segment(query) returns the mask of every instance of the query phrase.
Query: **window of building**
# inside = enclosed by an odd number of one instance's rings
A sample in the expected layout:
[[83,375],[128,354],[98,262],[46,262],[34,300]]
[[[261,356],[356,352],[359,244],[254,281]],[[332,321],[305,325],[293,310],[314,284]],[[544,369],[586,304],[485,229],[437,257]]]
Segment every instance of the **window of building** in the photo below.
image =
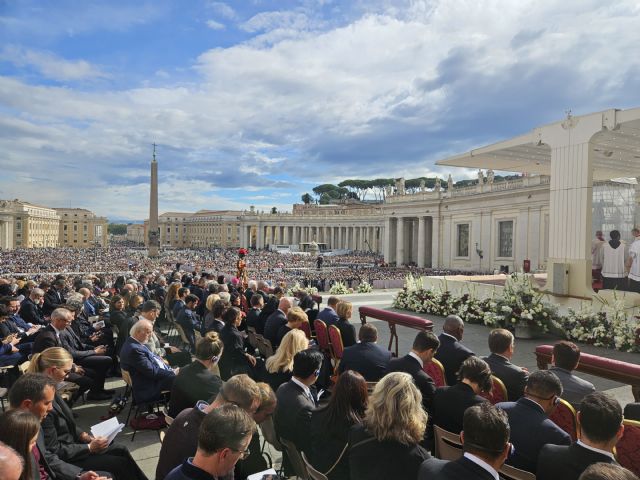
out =
[[498,257],[513,257],[513,220],[503,221],[498,222]]
[[456,256],[461,257],[469,257],[469,224],[465,223],[466,224],[457,224],[457,245]]
[[88,230],[88,225],[83,225],[83,229],[86,233]]
[[74,229],[74,232],[77,232],[78,228],[78,225],[76,224],[73,225]]
[[64,224],[66,225],[63,225],[63,231],[67,231],[67,229],[68,225]]

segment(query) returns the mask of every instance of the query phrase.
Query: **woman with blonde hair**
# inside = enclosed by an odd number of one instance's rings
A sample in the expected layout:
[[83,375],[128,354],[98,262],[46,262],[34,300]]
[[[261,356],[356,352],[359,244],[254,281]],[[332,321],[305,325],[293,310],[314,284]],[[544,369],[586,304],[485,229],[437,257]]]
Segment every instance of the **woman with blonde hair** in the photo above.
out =
[[299,352],[305,350],[309,347],[309,342],[304,332],[298,328],[287,333],[283,338],[281,343],[275,353],[266,360],[266,367],[265,380],[271,386],[274,391],[282,384],[291,380],[293,369],[293,358]]
[[336,325],[340,331],[344,348],[354,345],[356,342],[356,338],[355,327],[349,321],[352,315],[352,311],[353,307],[351,302],[341,301],[336,305],[336,313],[340,319],[336,323]]
[[409,374],[401,372],[393,372],[382,378],[378,383],[369,399],[363,424],[354,426],[350,431],[349,440],[350,447],[349,462],[351,478],[366,478],[371,480],[393,478],[417,478],[419,468],[422,462],[431,455],[419,444],[423,439],[427,424],[427,415],[422,406],[422,396]]

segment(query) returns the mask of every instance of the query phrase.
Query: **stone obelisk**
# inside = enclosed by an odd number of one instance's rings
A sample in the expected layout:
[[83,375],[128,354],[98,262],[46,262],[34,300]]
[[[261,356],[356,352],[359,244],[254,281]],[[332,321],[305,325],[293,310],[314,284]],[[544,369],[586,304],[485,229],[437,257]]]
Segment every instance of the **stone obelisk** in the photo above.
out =
[[149,229],[148,234],[149,245],[148,246],[148,257],[157,257],[159,253],[160,240],[158,222],[158,178],[157,173],[158,165],[156,159],[155,144],[153,144],[153,158],[151,164],[150,191]]

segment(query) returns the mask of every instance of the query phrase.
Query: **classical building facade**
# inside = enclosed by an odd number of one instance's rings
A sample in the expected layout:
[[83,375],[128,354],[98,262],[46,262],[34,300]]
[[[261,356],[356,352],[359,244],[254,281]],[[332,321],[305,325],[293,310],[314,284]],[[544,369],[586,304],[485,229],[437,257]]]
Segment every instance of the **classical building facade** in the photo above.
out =
[[60,218],[54,209],[17,200],[0,200],[0,248],[5,249],[23,248],[54,247],[59,246],[59,230]]
[[60,218],[59,229],[59,245],[66,247],[85,248],[99,246],[106,246],[108,243],[108,219],[105,217],[99,217],[89,210],[80,208],[54,208]]
[[139,244],[145,244],[145,232],[146,230],[144,224],[128,224],[126,228],[126,241],[133,242]]

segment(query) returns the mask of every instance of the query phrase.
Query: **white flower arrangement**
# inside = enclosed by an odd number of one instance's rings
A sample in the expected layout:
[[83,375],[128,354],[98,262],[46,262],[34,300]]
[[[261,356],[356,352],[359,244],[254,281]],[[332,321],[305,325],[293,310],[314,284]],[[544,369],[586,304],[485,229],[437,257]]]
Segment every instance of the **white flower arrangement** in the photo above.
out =
[[347,286],[342,282],[338,281],[334,283],[330,289],[329,293],[332,295],[348,294],[349,290]]
[[365,281],[361,283],[360,283],[357,288],[357,293],[369,293],[373,291],[373,287],[367,282]]

